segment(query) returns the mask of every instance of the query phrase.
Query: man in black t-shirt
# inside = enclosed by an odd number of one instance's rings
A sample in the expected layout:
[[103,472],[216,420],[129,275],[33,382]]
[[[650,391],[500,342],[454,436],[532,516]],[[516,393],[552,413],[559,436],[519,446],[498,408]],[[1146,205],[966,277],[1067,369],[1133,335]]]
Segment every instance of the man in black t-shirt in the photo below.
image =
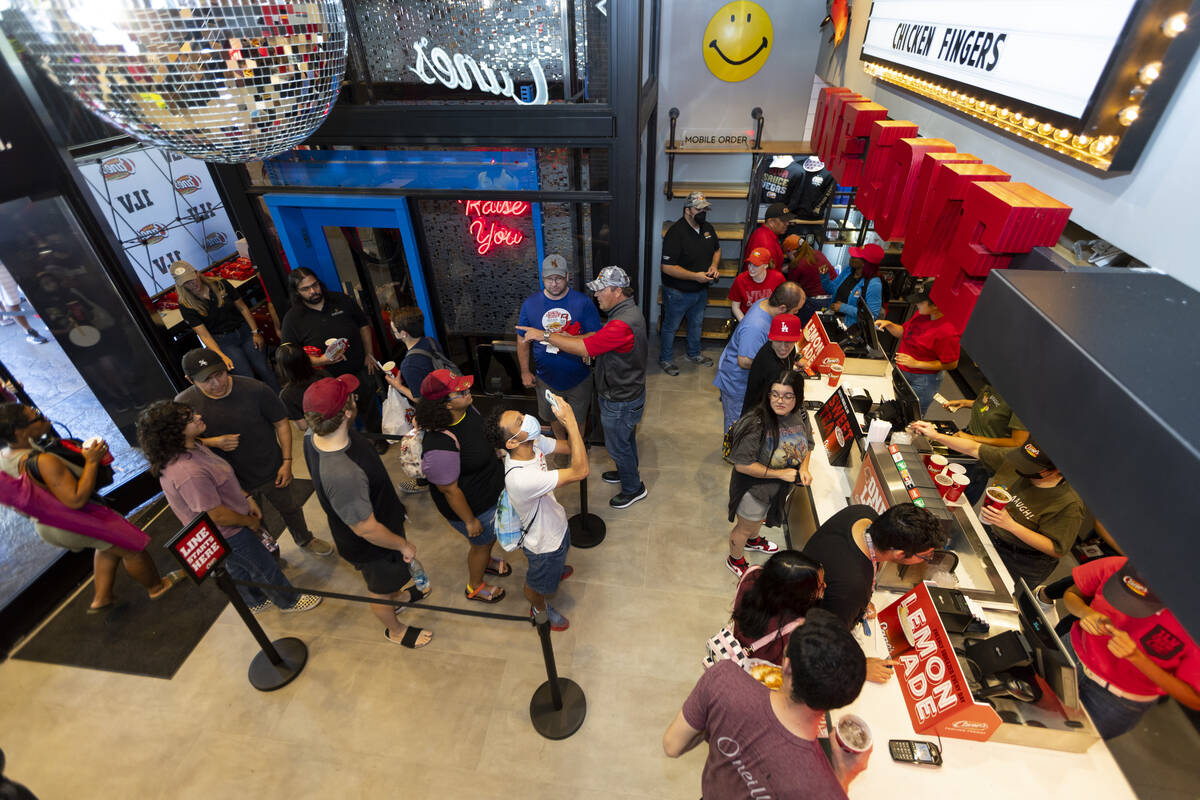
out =
[[[919,564],[931,558],[935,550],[946,545],[945,537],[937,520],[931,513],[909,502],[891,507],[880,516],[867,505],[852,505],[840,511],[822,524],[804,547],[804,554],[819,561],[824,566],[826,588],[820,606],[836,615],[851,628],[865,617],[875,617],[870,598],[874,592],[876,572],[886,562],[909,565]],[[891,675],[890,663],[868,658],[868,680],[885,682]]]
[[[359,413],[368,432],[378,433],[381,429],[381,412],[376,400],[377,381],[375,377],[374,342],[369,321],[356,302],[345,294],[327,291],[312,270],[300,266],[288,275],[294,302],[282,321],[282,339],[305,347],[316,347],[322,355],[310,356],[313,366],[325,370],[334,377],[348,374],[360,379],[357,398]],[[342,355],[332,360],[325,356],[326,341],[332,338],[344,338],[350,343]],[[381,439],[375,446],[380,453],[385,452],[389,445]]]
[[701,336],[704,312],[707,302],[707,287],[719,278],[720,245],[714,227],[706,221],[707,210],[712,204],[699,192],[691,192],[684,203],[683,216],[672,225],[663,237],[661,261],[662,279],[662,301],[660,367],[671,376],[679,375],[679,371],[673,362],[673,345],[675,333],[681,321],[686,319],[686,351],[688,360],[702,366],[712,366],[712,360],[701,354]]
[[[428,595],[414,586],[406,592],[402,590],[412,576],[409,566],[417,552],[404,535],[406,511],[379,456],[367,439],[349,429],[356,411],[354,393],[359,383],[352,374],[315,381],[304,393],[303,408],[309,429],[304,442],[305,459],[340,555],[362,574],[370,595],[381,600],[416,603]],[[409,648],[424,647],[432,638],[432,633],[398,621],[402,609],[382,603],[369,605],[373,614],[385,625],[385,639]]]
[[212,350],[197,347],[184,356],[182,366],[191,386],[176,396],[175,401],[188,405],[206,421],[206,435],[198,440],[230,463],[241,487],[265,510],[272,509],[278,514],[264,519],[268,532],[277,537],[282,532],[279,517],[301,550],[326,557],[332,553],[332,546],[326,541],[315,537],[308,527],[301,507],[308,493],[293,485],[291,428],[284,405],[270,388],[256,379],[230,375],[223,360]]

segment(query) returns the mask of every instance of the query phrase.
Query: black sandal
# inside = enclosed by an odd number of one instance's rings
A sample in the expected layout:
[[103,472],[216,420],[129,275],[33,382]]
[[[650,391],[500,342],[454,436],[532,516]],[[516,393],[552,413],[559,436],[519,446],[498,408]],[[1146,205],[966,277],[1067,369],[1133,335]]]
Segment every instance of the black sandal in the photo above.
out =
[[[415,585],[409,587],[408,592],[408,597],[404,602],[411,604],[419,603],[428,597],[432,592],[432,586],[422,594]],[[398,615],[407,609],[409,606],[394,606],[394,612]]]
[[[500,577],[505,577],[512,574],[512,565],[505,560],[501,558],[491,560],[485,570],[485,574],[491,574]],[[492,565],[498,563],[504,568],[502,572],[500,568],[498,568]]]
[[424,631],[423,629],[410,625],[407,629],[399,642],[391,638],[389,629],[385,628],[385,637],[389,642],[396,643],[410,649],[417,649],[428,645],[432,639],[420,645],[416,644],[417,640]]

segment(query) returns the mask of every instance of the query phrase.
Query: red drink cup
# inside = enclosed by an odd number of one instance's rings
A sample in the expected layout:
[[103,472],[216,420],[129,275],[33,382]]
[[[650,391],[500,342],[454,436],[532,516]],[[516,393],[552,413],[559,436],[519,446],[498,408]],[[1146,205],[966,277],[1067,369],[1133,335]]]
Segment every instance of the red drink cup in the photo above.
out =
[[863,753],[871,749],[873,738],[871,730],[865,720],[854,714],[847,714],[839,719],[835,727],[834,734],[839,746],[848,753]]
[[951,477],[958,475],[966,475],[966,467],[958,462],[953,462],[946,465]]
[[984,507],[992,509],[996,511],[1002,511],[1012,499],[1012,495],[1003,488],[997,486],[987,487],[984,497]]
[[926,462],[926,467],[932,477],[941,472],[946,468],[948,461],[945,457],[938,454],[931,454]]
[[829,371],[828,385],[831,387],[837,387],[843,372],[843,366],[839,364],[833,364],[829,366],[830,373]]
[[394,361],[383,362],[381,366],[384,371],[387,372],[393,376],[398,376],[399,372],[398,367]]
[[953,484],[945,493],[943,497],[946,502],[953,502],[958,501],[966,487],[969,485],[970,481],[965,475],[959,474],[953,475]]
[[940,495],[945,499],[950,490],[954,487],[954,480],[948,475],[944,473],[940,473],[933,477]]

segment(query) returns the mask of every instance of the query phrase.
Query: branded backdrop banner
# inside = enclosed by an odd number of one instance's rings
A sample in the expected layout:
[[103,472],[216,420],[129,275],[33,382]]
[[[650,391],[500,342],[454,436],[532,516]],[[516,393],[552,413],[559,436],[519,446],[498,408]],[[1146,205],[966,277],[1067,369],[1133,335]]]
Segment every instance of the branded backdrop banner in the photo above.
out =
[[201,269],[235,254],[236,235],[204,162],[166,150],[148,146],[133,150],[79,162],[78,166],[92,192],[105,211],[104,215],[121,243],[143,286],[151,296],[175,286],[168,270],[173,261],[184,260]]

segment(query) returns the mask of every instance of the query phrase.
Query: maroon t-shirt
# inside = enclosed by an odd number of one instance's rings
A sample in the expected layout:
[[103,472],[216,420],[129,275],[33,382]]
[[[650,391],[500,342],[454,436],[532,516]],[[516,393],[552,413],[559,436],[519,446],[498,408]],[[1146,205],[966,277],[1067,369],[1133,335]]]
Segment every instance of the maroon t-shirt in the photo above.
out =
[[818,742],[801,738],[788,731],[778,719],[770,705],[770,691],[731,661],[722,661],[704,673],[683,706],[683,718],[693,728],[705,732],[710,751],[702,774],[703,797],[723,800],[735,798],[773,798],[777,800],[846,800],[847,796]]
[[[777,636],[759,649],[749,654],[751,658],[765,660],[781,666],[790,634],[786,636]],[[747,571],[739,584],[733,606],[735,610],[740,607],[745,594],[756,582],[762,573],[761,568],[756,566]],[[782,617],[773,617],[768,620],[766,630],[762,635],[777,633],[781,627],[793,621],[796,617],[789,614]],[[747,648],[762,636],[756,637],[743,633],[735,623],[734,634],[743,647]]]

